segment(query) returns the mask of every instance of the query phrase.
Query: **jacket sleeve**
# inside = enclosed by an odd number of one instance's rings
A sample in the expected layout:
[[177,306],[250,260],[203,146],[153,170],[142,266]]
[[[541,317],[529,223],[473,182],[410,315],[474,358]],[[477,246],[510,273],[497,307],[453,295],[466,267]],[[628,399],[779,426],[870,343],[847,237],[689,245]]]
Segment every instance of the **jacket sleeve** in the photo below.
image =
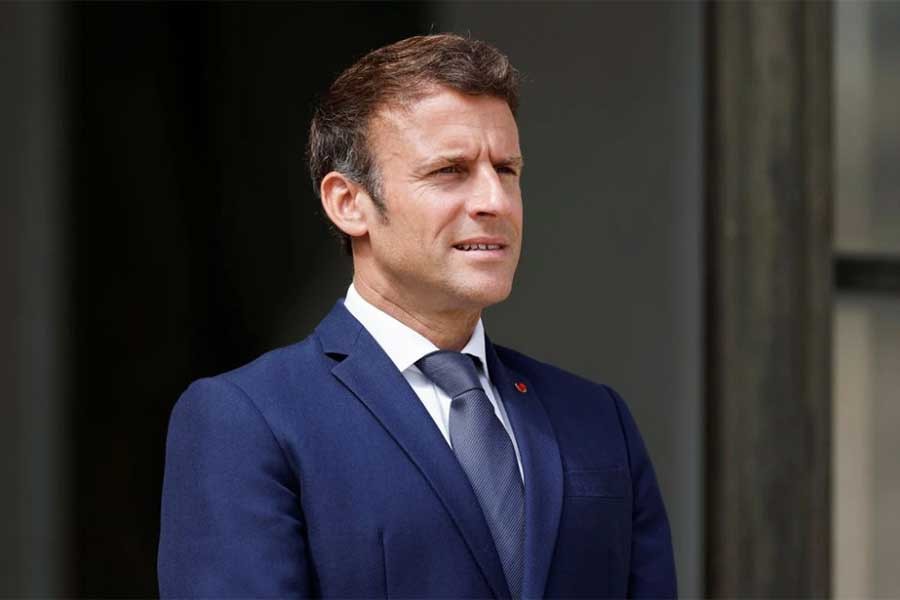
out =
[[670,527],[660,491],[650,459],[635,422],[624,401],[614,390],[607,388],[615,399],[616,405],[627,445],[634,501],[632,515],[632,541],[628,590],[628,598],[677,598],[676,576]]
[[158,570],[160,597],[304,597],[311,596],[313,585],[297,478],[270,427],[251,399],[237,386],[221,377],[195,381],[177,402],[169,422],[162,501]]

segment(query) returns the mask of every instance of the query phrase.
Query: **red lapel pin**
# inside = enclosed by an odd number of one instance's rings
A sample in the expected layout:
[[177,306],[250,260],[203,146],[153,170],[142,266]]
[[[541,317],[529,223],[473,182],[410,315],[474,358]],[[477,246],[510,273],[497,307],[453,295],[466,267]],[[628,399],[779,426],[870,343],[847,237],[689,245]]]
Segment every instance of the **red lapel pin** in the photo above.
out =
[[515,382],[514,387],[521,393],[526,393],[527,391],[527,386],[522,382]]

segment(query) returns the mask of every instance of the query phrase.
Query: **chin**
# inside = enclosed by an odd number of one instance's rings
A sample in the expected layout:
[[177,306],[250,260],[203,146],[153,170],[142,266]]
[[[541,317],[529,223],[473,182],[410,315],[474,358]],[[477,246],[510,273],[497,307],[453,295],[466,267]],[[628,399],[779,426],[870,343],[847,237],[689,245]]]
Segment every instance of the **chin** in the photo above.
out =
[[505,300],[510,295],[512,287],[511,282],[498,282],[494,281],[481,285],[472,286],[467,289],[465,295],[466,299],[471,305],[482,309],[501,302]]

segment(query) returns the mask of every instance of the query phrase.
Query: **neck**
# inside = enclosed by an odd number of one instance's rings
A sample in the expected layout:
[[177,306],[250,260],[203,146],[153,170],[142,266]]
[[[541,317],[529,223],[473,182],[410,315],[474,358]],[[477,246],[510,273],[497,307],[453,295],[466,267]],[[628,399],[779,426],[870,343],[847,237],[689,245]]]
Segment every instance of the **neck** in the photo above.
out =
[[368,302],[412,329],[430,341],[441,350],[460,351],[470,339],[480,316],[480,310],[468,311],[463,310],[443,312],[426,311],[407,306],[403,306],[359,277],[354,277],[353,284],[360,296]]

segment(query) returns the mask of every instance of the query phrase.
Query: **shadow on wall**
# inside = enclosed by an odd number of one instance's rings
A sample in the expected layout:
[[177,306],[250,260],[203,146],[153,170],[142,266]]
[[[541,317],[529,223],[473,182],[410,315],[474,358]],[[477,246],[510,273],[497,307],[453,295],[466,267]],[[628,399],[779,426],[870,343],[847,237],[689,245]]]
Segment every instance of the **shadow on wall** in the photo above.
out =
[[[256,6],[247,4],[159,5],[79,5],[70,7],[78,82],[71,102],[80,122],[73,139],[75,183],[73,209],[74,368],[75,526],[72,563],[78,595],[155,594],[155,559],[165,424],[172,404],[190,380],[234,367],[275,346],[303,337],[349,282],[349,265],[329,236],[312,193],[303,153],[312,101],[341,68],[369,49],[421,30],[421,7],[314,3]],[[341,43],[336,45],[324,24],[339,24]]]

